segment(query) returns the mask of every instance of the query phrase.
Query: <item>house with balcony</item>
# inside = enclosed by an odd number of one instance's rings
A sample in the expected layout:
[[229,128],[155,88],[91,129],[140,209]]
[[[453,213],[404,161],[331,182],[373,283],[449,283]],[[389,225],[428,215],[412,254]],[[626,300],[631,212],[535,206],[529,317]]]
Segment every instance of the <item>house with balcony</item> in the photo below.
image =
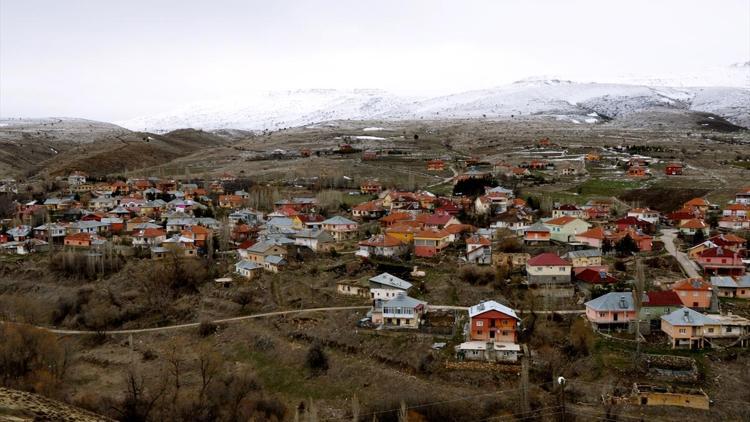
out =
[[370,296],[374,304],[377,300],[390,300],[402,293],[407,294],[412,285],[412,284],[398,277],[385,272],[368,279]]
[[741,256],[736,252],[718,245],[717,247],[707,249],[697,254],[695,261],[701,266],[704,274],[711,275],[721,275],[740,276],[745,274],[745,266]]
[[705,347],[711,347],[729,345],[748,346],[750,330],[750,320],[741,316],[730,314],[702,314],[694,310],[685,307],[663,316],[661,320],[661,328],[668,338],[672,348],[680,348],[701,349]]
[[637,316],[633,297],[633,292],[610,292],[589,301],[585,303],[586,311],[586,317],[595,329],[606,329],[606,330],[627,328],[631,321],[635,321]]
[[456,351],[459,359],[498,362],[516,362],[521,348],[517,343],[517,332],[520,319],[512,309],[493,300],[489,300],[480,303],[469,308],[469,321],[467,329],[467,341],[456,347]]
[[450,241],[451,233],[444,230],[422,230],[414,234],[414,251],[416,256],[429,258],[438,254],[450,245]]
[[745,275],[741,277],[721,276],[712,276],[710,279],[711,286],[717,293],[718,297],[726,297],[733,298],[750,299],[750,275]]
[[371,312],[371,319],[373,324],[380,325],[385,328],[405,328],[416,329],[420,326],[424,316],[427,311],[427,302],[422,301],[408,296],[402,292],[392,299],[386,300],[377,300]]
[[551,230],[547,226],[540,222],[537,222],[523,230],[524,236],[524,243],[529,244],[546,243],[551,240]]
[[338,242],[355,238],[358,230],[358,223],[341,216],[335,216],[325,220],[321,224],[322,230],[327,232]]

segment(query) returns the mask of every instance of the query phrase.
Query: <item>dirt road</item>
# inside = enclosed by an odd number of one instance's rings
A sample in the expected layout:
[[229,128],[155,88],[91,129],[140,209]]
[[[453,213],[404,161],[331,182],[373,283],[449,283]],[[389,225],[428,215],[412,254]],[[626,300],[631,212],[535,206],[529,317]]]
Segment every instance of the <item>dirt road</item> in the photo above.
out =
[[686,276],[693,278],[700,278],[701,276],[696,264],[688,258],[687,254],[677,250],[674,241],[678,230],[672,229],[662,229],[662,235],[659,239],[663,242],[668,253],[676,258]]
[[[36,328],[43,329],[56,334],[65,335],[83,335],[104,334],[108,335],[125,334],[141,334],[167,331],[198,327],[201,323],[197,322],[195,323],[188,323],[165,326],[136,329],[128,329],[100,331],[59,329],[41,326],[36,326]],[[370,310],[371,306],[347,306],[343,307],[333,307],[311,308],[294,310],[278,311],[257,314],[214,320],[209,322],[215,324],[224,324],[268,317],[317,312],[328,312],[352,310]],[[468,307],[443,305],[432,305],[428,308],[435,310],[451,310],[468,311]],[[560,310],[558,311],[534,311],[539,314],[552,313],[565,314],[582,314],[585,310]],[[523,310],[517,310],[518,313],[526,313],[529,311]],[[5,321],[0,321],[0,325],[6,323]]]

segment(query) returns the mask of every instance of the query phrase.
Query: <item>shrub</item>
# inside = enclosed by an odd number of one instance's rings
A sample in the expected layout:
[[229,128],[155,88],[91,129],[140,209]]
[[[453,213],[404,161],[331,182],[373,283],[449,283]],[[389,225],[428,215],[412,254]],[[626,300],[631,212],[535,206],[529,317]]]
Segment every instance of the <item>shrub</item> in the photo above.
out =
[[214,334],[218,331],[218,325],[210,321],[201,321],[198,327],[198,334],[202,337],[207,337]]
[[322,345],[318,342],[314,342],[308,351],[305,362],[306,367],[311,371],[313,375],[319,375],[327,372],[329,368],[329,362],[328,357],[325,352]]

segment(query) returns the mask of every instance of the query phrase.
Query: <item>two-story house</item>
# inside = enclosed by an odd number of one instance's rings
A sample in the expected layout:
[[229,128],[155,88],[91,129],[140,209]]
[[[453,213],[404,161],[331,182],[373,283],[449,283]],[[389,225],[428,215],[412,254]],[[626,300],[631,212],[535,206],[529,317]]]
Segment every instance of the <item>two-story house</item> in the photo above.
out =
[[673,291],[677,293],[684,306],[696,309],[708,309],[711,305],[711,300],[713,293],[713,289],[708,281],[698,278],[689,278],[676,282],[672,288]]
[[469,308],[469,320],[467,336],[467,341],[456,347],[459,357],[468,360],[499,361],[516,361],[520,350],[517,340],[517,330],[520,319],[512,309],[495,301],[489,300],[480,303]]
[[627,328],[630,322],[636,320],[636,311],[633,298],[633,292],[610,292],[596,298],[585,303],[586,309],[586,316],[595,329]]
[[543,253],[528,260],[526,264],[526,269],[529,285],[564,284],[569,284],[571,281],[571,275],[572,267],[571,263],[561,258],[557,255],[553,253]]
[[337,242],[355,238],[358,230],[358,223],[341,216],[335,216],[324,220],[321,224],[322,230],[328,232]]

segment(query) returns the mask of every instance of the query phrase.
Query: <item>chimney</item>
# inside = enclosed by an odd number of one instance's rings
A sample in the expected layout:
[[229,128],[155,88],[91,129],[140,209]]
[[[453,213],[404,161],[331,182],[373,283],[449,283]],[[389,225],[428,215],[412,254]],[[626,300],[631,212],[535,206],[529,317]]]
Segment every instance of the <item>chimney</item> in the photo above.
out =
[[683,311],[685,312],[684,313],[683,318],[685,322],[689,322],[690,321],[689,312],[687,309]]

